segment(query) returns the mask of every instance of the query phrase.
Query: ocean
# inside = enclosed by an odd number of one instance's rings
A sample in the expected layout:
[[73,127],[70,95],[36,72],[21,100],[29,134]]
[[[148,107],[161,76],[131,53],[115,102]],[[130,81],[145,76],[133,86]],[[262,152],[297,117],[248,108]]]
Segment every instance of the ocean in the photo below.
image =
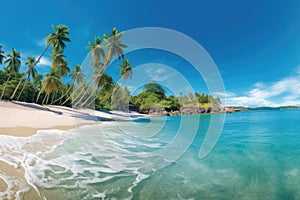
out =
[[[237,199],[300,199],[300,110],[290,110],[288,111],[258,111],[227,114],[222,132],[216,144],[210,153],[203,158],[198,156],[213,115],[225,115],[221,114],[192,115],[186,116],[183,124],[182,116],[160,117],[153,117],[149,119],[132,121],[106,122],[99,125],[91,125],[65,132],[56,130],[40,131],[34,136],[26,138],[18,138],[7,136],[0,137],[1,160],[13,166],[19,163],[24,167],[27,181],[37,190],[43,198],[51,200],[68,199],[76,200],[105,199],[224,199],[232,200]],[[15,183],[13,178],[2,175],[9,186],[5,192],[1,192],[0,196],[11,194],[15,188],[11,186]],[[182,126],[186,126],[184,134],[177,134]],[[21,189],[26,193],[26,187]]]

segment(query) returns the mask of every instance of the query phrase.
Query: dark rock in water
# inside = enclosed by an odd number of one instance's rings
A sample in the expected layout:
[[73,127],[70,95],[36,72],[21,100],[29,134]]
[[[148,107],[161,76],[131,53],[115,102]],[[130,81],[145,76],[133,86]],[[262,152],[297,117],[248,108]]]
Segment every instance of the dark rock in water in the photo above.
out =
[[206,108],[194,106],[192,108],[192,106],[190,107],[183,107],[179,110],[174,110],[176,111],[170,110],[172,111],[167,111],[163,109],[157,110],[153,110],[149,112],[150,115],[159,116],[174,116],[184,114],[182,115],[199,114],[218,113],[229,113],[240,112],[240,110],[233,108],[229,107],[225,107],[215,106]]

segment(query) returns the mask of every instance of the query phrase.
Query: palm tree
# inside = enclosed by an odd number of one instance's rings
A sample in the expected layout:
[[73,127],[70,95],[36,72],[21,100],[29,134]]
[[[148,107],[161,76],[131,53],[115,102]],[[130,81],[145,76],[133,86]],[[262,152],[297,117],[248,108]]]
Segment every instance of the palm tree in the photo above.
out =
[[65,42],[71,42],[71,40],[67,37],[69,34],[69,28],[65,25],[58,25],[56,26],[52,25],[53,33],[47,35],[46,37],[47,41],[47,45],[45,49],[33,65],[35,66],[36,65],[40,62],[40,60],[47,51],[50,46],[52,45],[52,48],[57,51],[58,50],[64,50],[64,49],[66,46]]
[[[47,51],[52,44],[52,48],[57,51],[62,50],[66,47],[66,42],[71,42],[71,40],[67,37],[69,34],[69,29],[67,26],[63,25],[58,25],[56,26],[52,25],[52,28],[54,32],[46,36],[47,41],[47,45],[45,49],[42,53],[34,63],[32,63],[32,66],[28,66],[31,68],[37,65],[40,61],[40,60]],[[15,89],[12,96],[9,98],[12,99],[14,97],[21,82],[22,82],[26,75],[24,74],[21,78],[19,82],[17,87]]]
[[75,83],[79,84],[83,82],[84,78],[84,74],[82,72],[82,68],[81,66],[77,64],[74,69],[73,73],[71,74],[72,78],[73,79]]
[[128,47],[124,44],[122,42],[121,38],[124,33],[125,32],[120,32],[119,34],[117,28],[113,28],[110,36],[109,36],[105,34],[103,36],[104,40],[107,42],[106,46],[108,47],[107,52],[105,67],[107,67],[111,61],[113,57],[113,56],[117,56],[120,60],[120,58],[124,58],[124,52],[123,48],[124,48]]
[[120,67],[120,78],[124,78],[124,83],[128,78],[132,79],[133,72],[132,67],[130,64],[129,60],[126,59],[124,60],[122,65],[118,66],[119,69]]
[[7,69],[9,70],[9,75],[7,81],[6,81],[1,95],[0,100],[3,98],[7,84],[9,81],[13,72],[17,72],[19,69],[21,65],[21,60],[20,62],[21,55],[20,57],[20,52],[18,52],[13,48],[12,47],[12,52],[11,54],[7,54],[7,58],[4,62],[4,63],[9,65],[7,65]]
[[[113,81],[113,78],[109,75],[105,73],[101,74],[102,73],[96,74],[95,72],[94,76],[95,76],[94,80],[95,88],[100,88],[100,87],[106,92],[111,91],[114,87],[115,85]],[[80,106],[88,106],[94,101],[95,97],[94,95],[90,95],[96,92],[94,89],[89,96],[87,98]],[[79,104],[83,99],[82,97],[79,101]],[[84,94],[83,97],[85,96]]]
[[0,44],[0,64],[2,64],[4,59],[5,59],[4,50],[3,52],[2,47]]
[[37,74],[33,80],[34,90],[32,97],[32,100],[30,101],[34,102],[35,98],[35,94],[39,91],[41,91],[42,85],[43,76],[41,74]]
[[67,72],[68,74],[70,71],[70,69],[68,65],[67,64],[67,60],[66,62],[65,57],[67,56],[63,55],[63,50],[59,49],[59,50],[51,52],[52,66],[52,70],[58,74],[60,76],[67,76]]
[[109,90],[113,89],[114,85],[113,78],[109,75],[106,73],[102,73],[104,74],[95,79],[98,82],[95,82],[96,87],[99,88],[101,87],[104,91],[111,91]]
[[54,31],[54,33],[49,34],[46,36],[47,40],[47,46],[53,45],[52,46],[55,51],[64,50],[66,46],[65,42],[71,42],[71,40],[66,36],[68,36],[70,32],[69,33],[69,29],[66,25],[62,25],[54,26],[52,24],[52,28]]
[[[65,93],[64,95],[63,95],[52,103],[56,103],[58,101],[63,99],[63,97],[65,97],[68,93],[69,95],[70,90],[74,87],[75,84],[79,84],[83,82],[84,76],[82,72],[82,70],[81,66],[77,64],[71,74],[71,77],[73,81],[69,88],[68,89]],[[72,96],[71,94],[61,105],[64,105]]]
[[26,82],[23,87],[22,90],[19,95],[17,99],[19,99],[22,92],[25,86],[25,85],[29,79],[29,78],[31,75],[34,79],[33,75],[34,77],[36,73],[36,71],[34,63],[36,62],[35,57],[27,57],[27,62],[26,60],[25,64],[27,67],[27,72],[23,74],[16,87],[13,93],[10,98],[12,100],[14,97],[19,87],[24,79],[25,79],[26,75],[28,76],[28,80],[27,78]]
[[[34,79],[37,73],[37,71],[34,65],[33,65],[35,62],[35,57],[27,57],[27,61],[25,63],[26,67],[27,65],[27,70],[25,74],[23,75],[27,75],[27,78],[23,86],[21,91],[18,96],[17,100],[19,100],[20,97],[26,85],[30,80],[30,78],[31,76],[33,80]],[[21,82],[22,78],[21,79],[18,84],[16,88],[18,88]],[[12,95],[11,100],[13,97]]]
[[93,61],[91,64],[93,66],[98,68],[104,64],[101,61],[101,56],[104,60],[105,59],[105,55],[104,46],[101,41],[100,37],[95,37],[94,40],[94,42],[88,42],[89,46],[85,47],[90,50],[91,50]]
[[[42,87],[41,92],[45,92],[46,94],[42,102],[43,105],[46,99],[46,104],[47,104],[50,94],[53,93],[59,92],[62,85],[62,82],[61,82],[59,77],[57,77],[56,73],[52,71],[48,74],[47,74],[45,79],[42,84]],[[40,92],[36,100],[37,102],[40,95]]]

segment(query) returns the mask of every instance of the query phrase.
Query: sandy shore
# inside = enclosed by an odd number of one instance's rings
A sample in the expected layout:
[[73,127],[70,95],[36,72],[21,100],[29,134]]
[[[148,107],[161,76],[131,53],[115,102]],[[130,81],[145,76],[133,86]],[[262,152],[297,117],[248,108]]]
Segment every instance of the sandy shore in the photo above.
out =
[[43,106],[36,104],[22,102],[12,101],[0,101],[0,114],[1,118],[0,123],[0,135],[25,136],[29,136],[35,134],[37,130],[50,129],[54,129],[67,130],[78,127],[84,125],[100,123],[104,121],[119,120],[130,120],[130,117],[135,116],[143,116],[136,113],[129,113],[100,111],[90,110],[92,109],[76,110],[68,107],[58,106]]
[[[1,118],[0,123],[0,135],[5,135],[21,137],[31,136],[37,133],[37,130],[53,129],[68,130],[84,125],[89,125],[101,123],[105,121],[120,120],[130,120],[132,116],[136,117],[143,116],[138,114],[117,112],[98,111],[85,109],[83,110],[75,110],[71,108],[60,106],[43,106],[36,104],[13,101],[0,101],[0,114]],[[17,192],[19,187],[23,187],[25,186],[31,188],[30,192],[26,193],[25,199],[40,199],[38,194],[26,181],[24,174],[24,170],[20,163],[18,168],[0,160],[0,193],[5,191],[9,188],[5,181],[1,176],[8,176],[16,178],[21,183],[25,185],[15,186]],[[3,199],[12,199],[15,197],[7,197]]]

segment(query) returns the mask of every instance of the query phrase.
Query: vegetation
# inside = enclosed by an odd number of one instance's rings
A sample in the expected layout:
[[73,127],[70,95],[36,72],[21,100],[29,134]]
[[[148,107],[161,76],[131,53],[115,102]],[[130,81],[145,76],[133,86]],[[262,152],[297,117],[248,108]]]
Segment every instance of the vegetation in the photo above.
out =
[[[94,101],[96,109],[105,109],[109,110],[114,109],[129,109],[147,113],[151,109],[163,109],[169,111],[180,110],[181,107],[203,107],[205,108],[220,104],[220,99],[204,94],[195,93],[186,95],[182,94],[178,97],[166,95],[166,90],[156,82],[152,82],[144,85],[144,91],[135,96],[131,96],[130,91],[119,84],[115,83],[113,79],[109,74],[105,73],[105,69],[109,66],[114,58],[121,59],[121,64],[117,66],[119,77],[123,82],[134,77],[133,68],[129,60],[124,58],[124,50],[127,46],[122,41],[123,32],[118,32],[117,28],[113,28],[110,34],[105,34],[101,37],[95,37],[93,41],[88,43],[87,49],[91,51],[92,59],[91,65],[94,69],[92,77],[93,79],[93,87],[89,86],[82,71],[82,66],[76,65],[72,71],[66,56],[64,50],[71,41],[69,37],[69,28],[65,25],[52,26],[53,32],[46,36],[46,46],[44,50],[37,58],[29,56],[24,63],[21,62],[22,54],[12,47],[11,53],[5,53],[0,44],[0,64],[3,68],[0,72],[0,99],[13,100],[17,100],[41,104],[50,104],[83,107],[88,106]],[[44,76],[38,73],[40,60],[48,52],[51,59],[51,66],[49,72]],[[26,68],[25,72],[18,71],[23,64]],[[95,96],[89,94],[95,92]],[[70,77],[67,79],[63,78]]]

